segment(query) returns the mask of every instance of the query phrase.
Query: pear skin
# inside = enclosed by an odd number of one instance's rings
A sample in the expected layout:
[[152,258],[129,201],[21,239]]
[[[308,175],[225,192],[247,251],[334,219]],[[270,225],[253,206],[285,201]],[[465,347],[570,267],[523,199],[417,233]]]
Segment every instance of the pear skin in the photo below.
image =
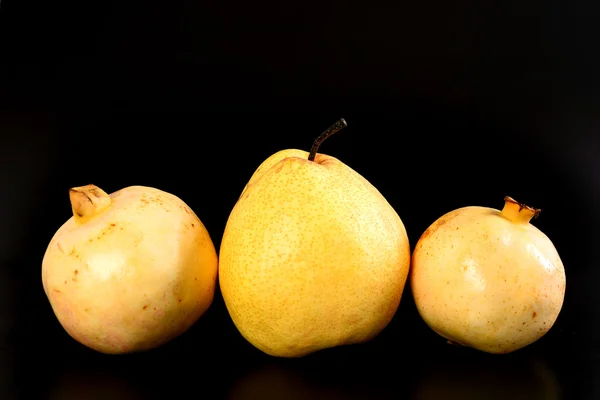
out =
[[236,327],[244,338],[264,353],[279,357],[299,357],[327,348],[370,341],[389,324],[399,305],[409,271],[410,252],[407,234],[400,217],[379,191],[358,173],[334,157],[317,153],[312,162],[307,151],[289,149],[277,152],[265,160],[252,176],[230,214],[221,243],[219,275],[220,288],[228,311]]

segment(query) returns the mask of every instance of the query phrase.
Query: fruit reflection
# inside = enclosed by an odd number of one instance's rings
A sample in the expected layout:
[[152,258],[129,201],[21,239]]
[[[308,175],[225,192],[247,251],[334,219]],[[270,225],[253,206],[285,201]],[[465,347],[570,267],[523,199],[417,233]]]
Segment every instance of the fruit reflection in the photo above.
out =
[[349,399],[357,400],[362,399],[368,400],[395,399],[404,397],[398,395],[401,391],[396,390],[396,394],[389,392],[383,387],[355,379],[352,374],[336,374],[332,376],[325,373],[320,368],[316,370],[297,368],[288,364],[269,364],[253,371],[240,378],[234,385],[227,398],[229,400],[283,399],[288,400],[326,400]]
[[418,381],[413,399],[420,400],[460,399],[511,400],[551,400],[560,399],[560,389],[555,373],[540,359],[518,359],[507,361],[496,358],[490,362],[470,362],[464,365],[442,365],[425,368]]
[[128,381],[108,372],[91,371],[66,372],[56,380],[55,384],[51,389],[48,399],[54,400],[142,400],[148,397],[138,388]]

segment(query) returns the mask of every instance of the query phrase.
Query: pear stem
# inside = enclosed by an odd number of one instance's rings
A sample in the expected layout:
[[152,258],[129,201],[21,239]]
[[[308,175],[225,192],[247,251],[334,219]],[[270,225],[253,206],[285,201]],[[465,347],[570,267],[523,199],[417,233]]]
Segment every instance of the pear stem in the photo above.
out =
[[82,186],[69,189],[69,195],[74,217],[77,222],[83,224],[95,216],[98,215],[111,205],[111,198],[107,193],[98,187],[92,184]]
[[326,130],[314,141],[311,149],[309,154],[308,161],[314,161],[319,147],[323,141],[340,130],[347,126],[346,120],[342,118],[336,122],[332,125]]
[[540,213],[541,213],[541,209],[536,209],[526,205],[526,204],[518,202],[509,196],[505,196],[504,200],[505,204],[501,212],[501,215],[510,220],[514,222],[528,223],[532,218],[537,218]]

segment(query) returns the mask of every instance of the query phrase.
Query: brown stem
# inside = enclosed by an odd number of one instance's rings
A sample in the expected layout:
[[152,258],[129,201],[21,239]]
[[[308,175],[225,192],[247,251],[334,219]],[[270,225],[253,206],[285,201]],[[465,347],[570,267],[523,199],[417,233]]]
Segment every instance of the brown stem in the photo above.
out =
[[308,161],[314,161],[319,147],[323,141],[335,133],[347,126],[346,120],[342,118],[336,122],[332,125],[326,130],[314,141],[311,149],[309,154]]

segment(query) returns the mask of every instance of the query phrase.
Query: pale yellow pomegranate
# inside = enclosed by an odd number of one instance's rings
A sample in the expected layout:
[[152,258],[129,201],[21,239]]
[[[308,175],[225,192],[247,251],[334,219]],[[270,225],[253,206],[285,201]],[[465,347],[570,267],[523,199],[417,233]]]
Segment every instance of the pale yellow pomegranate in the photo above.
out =
[[490,208],[474,206],[457,209],[442,216],[425,231],[417,243],[413,253],[410,275],[410,284],[416,306],[422,318],[431,329],[451,342],[493,354],[508,353],[531,344],[545,335],[555,322],[561,310],[565,294],[566,280],[564,267],[557,251],[550,239],[529,221],[541,211],[520,203],[507,196],[502,211]]
[[94,184],[70,189],[70,199],[74,215],[59,228],[50,242],[42,261],[42,281],[44,290],[57,318],[69,335],[82,344],[100,352],[113,354],[135,352],[158,347],[186,331],[211,305],[216,285],[217,267],[217,254],[207,230],[193,211],[179,198],[171,194],[154,188],[138,186],[128,187],[109,195]]

